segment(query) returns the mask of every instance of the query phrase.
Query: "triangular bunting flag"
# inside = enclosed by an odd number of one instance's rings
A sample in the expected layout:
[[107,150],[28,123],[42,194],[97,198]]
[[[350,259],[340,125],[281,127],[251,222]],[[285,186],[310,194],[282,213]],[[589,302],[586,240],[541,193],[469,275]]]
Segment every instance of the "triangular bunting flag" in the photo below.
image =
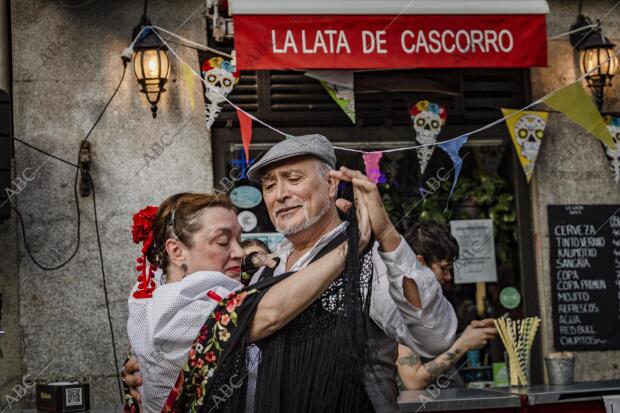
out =
[[614,177],[616,183],[620,182],[620,147],[617,146],[620,141],[620,117],[616,117],[606,116],[604,120],[605,120],[608,129],[613,140],[616,145],[615,149],[609,146],[604,144],[606,155],[608,159],[610,164],[610,168]]
[[452,161],[454,165],[454,179],[453,184],[450,191],[446,205],[446,209],[447,211],[448,204],[453,192],[459,176],[462,166],[463,160],[460,156],[459,152],[462,146],[466,143],[468,139],[468,135],[464,135],[444,143],[440,143],[439,147],[446,152]]
[[442,127],[446,121],[447,113],[445,107],[428,101],[429,100],[422,100],[410,106],[409,111],[416,137],[417,143],[429,145],[416,149],[421,172],[423,174],[429,162],[435,147],[434,143],[436,142]]
[[615,149],[615,145],[604,121],[601,115],[592,100],[578,82],[574,83],[559,90],[543,101],[549,106],[563,113],[572,120],[609,147]]
[[246,164],[248,163],[250,158],[249,153],[249,148],[252,138],[252,118],[247,115],[246,113],[239,109],[236,110],[239,120],[243,146],[244,148]]
[[318,80],[332,98],[351,120],[354,125],[356,120],[354,84],[354,74],[352,71],[340,70],[315,70],[313,71],[307,71],[304,75]]
[[513,142],[528,183],[529,183],[533,174],[535,163],[544,133],[548,116],[548,112],[532,111],[523,111],[501,108],[508,130]]
[[353,124],[355,124],[356,120],[354,88],[348,88],[329,83],[324,81],[320,81],[321,84],[332,98],[345,113],[349,117]]
[[366,174],[375,184],[380,182],[381,174],[379,163],[382,157],[383,152],[379,151],[373,152],[367,152],[363,153],[363,158],[365,166]]
[[182,71],[184,83],[188,91],[190,102],[191,111],[195,110],[195,104],[194,89],[196,77],[195,76],[188,64],[184,63],[182,65]]

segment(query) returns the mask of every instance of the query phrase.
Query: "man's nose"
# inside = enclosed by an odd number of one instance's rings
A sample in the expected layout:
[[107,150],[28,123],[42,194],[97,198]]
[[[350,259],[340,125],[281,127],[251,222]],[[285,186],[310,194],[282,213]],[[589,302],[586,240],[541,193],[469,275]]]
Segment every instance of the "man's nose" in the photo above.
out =
[[276,197],[277,201],[282,202],[288,198],[289,196],[290,198],[290,193],[286,184],[282,183],[278,183],[276,186]]

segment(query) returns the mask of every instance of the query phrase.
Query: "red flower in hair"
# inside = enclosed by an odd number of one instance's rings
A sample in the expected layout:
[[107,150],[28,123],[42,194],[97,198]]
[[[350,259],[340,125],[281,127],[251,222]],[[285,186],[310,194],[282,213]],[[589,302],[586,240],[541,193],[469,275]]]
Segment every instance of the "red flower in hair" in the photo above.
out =
[[142,255],[138,257],[136,269],[139,273],[138,278],[138,285],[133,295],[136,298],[150,298],[155,288],[155,284],[153,278],[155,271],[157,267],[149,263],[147,259],[146,254],[153,241],[153,234],[152,232],[158,209],[156,206],[148,206],[137,213],[133,216],[132,235],[133,241],[135,244],[142,242]]
[[137,244],[137,243],[142,242],[147,240],[151,234],[152,230],[156,217],[158,209],[156,206],[147,206],[133,216],[133,221],[132,232],[133,242]]

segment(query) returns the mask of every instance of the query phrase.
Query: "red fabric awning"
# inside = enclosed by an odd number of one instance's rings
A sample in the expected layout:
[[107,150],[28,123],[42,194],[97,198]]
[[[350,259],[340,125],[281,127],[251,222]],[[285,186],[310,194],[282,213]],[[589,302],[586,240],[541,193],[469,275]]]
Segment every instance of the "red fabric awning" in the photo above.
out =
[[[243,0],[233,0],[233,11],[237,67],[241,70],[272,69],[383,69],[406,68],[518,68],[547,65],[546,2],[539,0],[524,1],[521,8],[514,6],[522,2],[511,2],[481,0],[453,2],[436,0],[432,3],[416,0],[411,5],[418,5],[398,15],[399,0],[388,2],[391,8],[382,7],[379,14],[357,14],[361,12],[374,12],[370,5],[382,2],[356,1],[357,7],[348,9],[349,13],[343,14],[346,8],[342,1],[311,0],[280,2],[276,0],[263,2]],[[447,3],[460,5],[460,8],[447,9]]]

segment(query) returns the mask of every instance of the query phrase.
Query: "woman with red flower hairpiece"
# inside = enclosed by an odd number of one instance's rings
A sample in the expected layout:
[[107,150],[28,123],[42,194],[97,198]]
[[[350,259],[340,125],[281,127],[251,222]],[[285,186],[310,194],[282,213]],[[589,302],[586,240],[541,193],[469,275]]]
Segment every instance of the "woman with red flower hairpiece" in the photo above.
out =
[[[261,340],[279,330],[319,297],[343,270],[347,246],[344,242],[307,267],[289,276],[273,277],[279,279],[263,289],[251,288],[242,289],[243,285],[240,281],[242,260],[244,252],[240,245],[241,228],[231,201],[227,197],[206,194],[180,193],[167,198],[159,207],[147,207],[135,215],[132,235],[135,243],[143,242],[142,254],[138,259],[138,281],[129,299],[128,333],[132,349],[138,361],[143,378],[141,406],[129,393],[126,398],[126,412],[140,408],[146,412],[161,412],[169,394],[176,395],[175,381],[185,379],[190,374],[202,374],[210,378],[227,349],[244,346],[239,340],[243,343]],[[366,245],[370,237],[370,225],[366,212],[360,212],[361,246]],[[243,303],[251,297],[253,301],[260,297],[250,311],[244,310]],[[196,391],[198,401],[207,389],[199,385]],[[160,275],[157,287],[155,278],[156,272]]]

